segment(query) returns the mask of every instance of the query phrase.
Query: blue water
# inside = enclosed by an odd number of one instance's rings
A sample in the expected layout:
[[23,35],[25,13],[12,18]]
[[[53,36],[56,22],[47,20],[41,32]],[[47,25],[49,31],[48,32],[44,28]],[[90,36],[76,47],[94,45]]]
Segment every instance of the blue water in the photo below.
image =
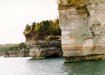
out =
[[1,56],[0,61],[0,75],[105,75],[105,60],[99,61],[89,61],[85,62],[73,63],[64,63],[64,59],[60,58],[53,59],[49,59],[35,60],[31,60],[30,57],[26,58],[2,58]]

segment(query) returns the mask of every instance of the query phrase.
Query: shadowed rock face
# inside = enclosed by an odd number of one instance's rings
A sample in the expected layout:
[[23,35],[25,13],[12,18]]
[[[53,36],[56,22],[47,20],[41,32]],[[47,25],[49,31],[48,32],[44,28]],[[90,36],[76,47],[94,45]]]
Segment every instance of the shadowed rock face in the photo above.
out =
[[97,55],[105,54],[105,20],[104,22],[105,18],[105,1],[103,0],[59,0],[59,20],[60,26],[62,30],[62,43],[63,53],[64,57],[79,56],[85,56],[90,55],[94,54],[92,55],[96,55],[99,54]]

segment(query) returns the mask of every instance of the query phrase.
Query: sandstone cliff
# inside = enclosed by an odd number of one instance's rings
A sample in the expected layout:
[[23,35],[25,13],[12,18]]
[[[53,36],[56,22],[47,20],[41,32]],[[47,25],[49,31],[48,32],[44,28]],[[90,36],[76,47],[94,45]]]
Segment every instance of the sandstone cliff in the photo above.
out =
[[[89,56],[89,60],[90,60],[97,59],[103,59],[105,58],[104,53],[105,55],[105,20],[104,22],[105,16],[105,1],[103,0],[59,0],[59,21],[62,32],[62,42],[63,54],[65,58],[76,57],[78,56],[79,57],[83,56],[85,59],[83,60],[88,60],[86,57],[87,56]],[[93,55],[95,56],[91,58],[91,55]],[[100,55],[99,57],[96,55]],[[75,61],[74,58],[73,60]],[[79,61],[79,58],[78,59]]]

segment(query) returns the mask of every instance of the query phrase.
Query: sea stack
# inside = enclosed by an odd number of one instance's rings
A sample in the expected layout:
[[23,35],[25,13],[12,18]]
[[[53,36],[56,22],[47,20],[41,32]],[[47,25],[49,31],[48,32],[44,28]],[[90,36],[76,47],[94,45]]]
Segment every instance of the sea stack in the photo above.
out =
[[60,27],[62,31],[62,41],[63,55],[65,58],[65,62],[75,62],[79,61],[92,60],[105,59],[105,0],[59,0],[59,8],[58,6],[59,12],[59,21]]

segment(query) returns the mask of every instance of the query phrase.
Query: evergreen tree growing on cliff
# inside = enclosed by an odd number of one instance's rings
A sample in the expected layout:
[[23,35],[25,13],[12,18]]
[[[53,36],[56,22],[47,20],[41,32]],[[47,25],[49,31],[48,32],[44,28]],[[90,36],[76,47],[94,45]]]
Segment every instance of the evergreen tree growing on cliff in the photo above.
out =
[[44,40],[47,36],[51,35],[56,36],[58,35],[59,37],[61,34],[61,30],[59,26],[59,20],[57,19],[53,21],[52,20],[48,20],[39,22],[40,23],[33,22],[32,25],[28,26],[30,25],[26,25],[26,27],[24,31],[24,34],[26,38],[30,38],[30,40],[33,36],[35,40],[38,39]]
[[25,37],[29,37],[31,32],[31,26],[30,26],[27,24],[23,33],[25,36]]

